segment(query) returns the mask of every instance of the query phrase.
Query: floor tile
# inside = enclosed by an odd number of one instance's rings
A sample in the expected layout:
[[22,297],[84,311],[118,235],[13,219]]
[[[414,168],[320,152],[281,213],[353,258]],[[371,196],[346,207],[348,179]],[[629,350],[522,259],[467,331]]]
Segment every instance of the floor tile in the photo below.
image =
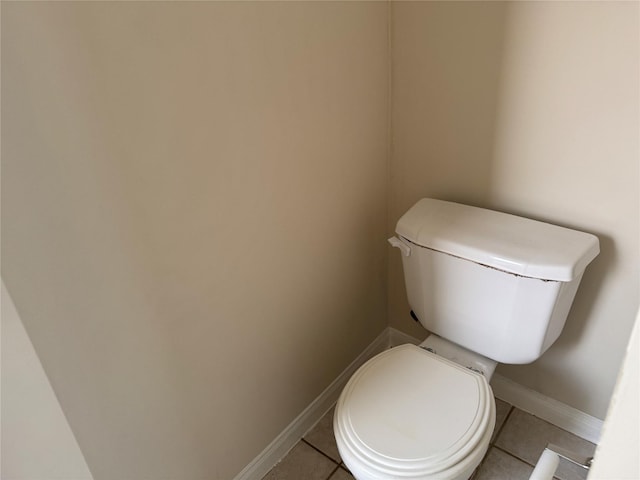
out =
[[496,419],[494,431],[492,436],[491,443],[495,442],[497,435],[512,407],[511,405],[497,398],[495,399],[496,407]]
[[[514,407],[496,398],[496,424],[492,440],[494,444],[473,476],[473,480],[528,480],[533,468],[543,450],[548,443],[553,443],[581,455],[588,456],[594,455],[595,445]],[[355,480],[341,461],[333,433],[333,417],[334,409],[331,409],[291,452],[265,476],[263,480],[291,480],[295,479],[322,480]],[[561,459],[555,480],[585,480],[586,471]]]
[[302,479],[313,480],[326,480],[332,472],[338,465],[312,447],[301,441],[290,451],[288,455],[265,476],[262,480],[298,480]]
[[347,471],[341,467],[337,469],[329,479],[330,480],[355,480],[353,476]]
[[305,441],[306,441],[325,454],[339,463],[341,460],[336,443],[333,431],[333,423],[334,407],[326,414],[322,418],[314,428],[304,436]]
[[473,477],[473,480],[528,480],[533,469],[533,467],[494,447],[490,449],[483,462]]
[[[595,449],[595,445],[534,416],[514,408],[504,427],[498,436],[495,445],[534,466],[547,444],[552,443],[578,454],[586,456],[592,456]],[[586,478],[586,470],[561,459],[560,464],[556,473],[556,477],[561,480],[582,480]]]

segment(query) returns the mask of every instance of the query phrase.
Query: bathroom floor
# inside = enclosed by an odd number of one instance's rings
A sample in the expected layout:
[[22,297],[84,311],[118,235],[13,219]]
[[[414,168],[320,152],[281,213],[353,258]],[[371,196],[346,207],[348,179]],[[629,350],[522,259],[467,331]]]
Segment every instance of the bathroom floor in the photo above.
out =
[[[592,456],[595,449],[595,445],[534,416],[526,413],[496,398],[497,417],[495,431],[487,454],[473,476],[471,480],[528,480],[534,466],[548,442],[585,456]],[[331,409],[319,422],[288,454],[285,458],[266,475],[262,480],[348,480],[353,478],[341,461],[333,435],[332,423],[333,409]],[[561,459],[555,478],[559,480],[586,480],[586,471]]]

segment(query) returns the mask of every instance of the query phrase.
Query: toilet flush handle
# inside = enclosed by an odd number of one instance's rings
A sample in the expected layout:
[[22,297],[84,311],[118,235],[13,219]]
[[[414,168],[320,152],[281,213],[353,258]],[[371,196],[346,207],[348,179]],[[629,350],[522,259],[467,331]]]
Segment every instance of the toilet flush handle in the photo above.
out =
[[396,247],[400,249],[403,255],[404,256],[408,257],[411,253],[411,249],[409,245],[408,245],[400,239],[395,236],[392,237],[388,239],[388,241],[393,247]]

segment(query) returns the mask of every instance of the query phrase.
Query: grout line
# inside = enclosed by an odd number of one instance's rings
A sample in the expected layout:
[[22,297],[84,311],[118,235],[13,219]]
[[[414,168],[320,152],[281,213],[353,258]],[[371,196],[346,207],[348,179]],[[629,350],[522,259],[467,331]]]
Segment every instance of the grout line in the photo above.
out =
[[[516,408],[515,406],[511,405],[511,408],[506,417],[493,442],[490,447],[493,447],[500,451],[521,462],[535,469],[536,465],[532,463],[525,459],[521,458],[515,454],[505,449],[509,447],[503,447],[496,445],[498,438],[502,432],[506,425],[511,415]],[[553,475],[553,480],[560,480],[557,476]],[[486,458],[486,454],[481,463],[482,466]],[[560,462],[562,462],[563,458],[560,458]]]
[[[299,441],[303,442],[324,456],[329,459],[339,467],[340,466],[340,462],[336,462],[336,460],[331,457],[318,448],[313,445],[309,442],[303,438]],[[336,472],[334,470],[332,473]]]
[[512,405],[510,405],[510,408],[502,424],[496,433],[496,434],[492,443],[491,441],[491,446],[495,446],[496,443],[501,434],[510,418],[511,415],[514,410],[515,407]]
[[339,463],[330,473],[326,479],[327,480],[329,480],[333,475],[340,467]]
[[[495,448],[500,451],[506,454],[514,459],[531,467],[535,469],[535,465],[534,465],[510,452],[499,446],[493,444],[493,448]],[[557,476],[553,475],[553,480],[560,480]],[[483,464],[484,462],[484,458],[482,462]]]
[[485,463],[491,449],[494,447],[498,448],[495,444],[498,439],[508,420],[514,408],[513,405],[510,405],[510,408],[506,415],[504,420],[495,435],[494,439],[490,443],[484,456],[474,471],[470,480],[473,480],[477,473],[482,467]]
[[529,462],[527,460],[523,459],[499,446],[495,445],[494,444],[494,448],[495,448],[510,456],[515,459],[532,467],[535,468],[535,465],[533,465]]
[[495,435],[494,439],[490,443],[484,456],[474,471],[470,480],[474,480],[473,479],[484,464],[492,447],[495,447],[495,443],[506,424],[513,410],[513,405],[510,405],[510,408],[504,420]]

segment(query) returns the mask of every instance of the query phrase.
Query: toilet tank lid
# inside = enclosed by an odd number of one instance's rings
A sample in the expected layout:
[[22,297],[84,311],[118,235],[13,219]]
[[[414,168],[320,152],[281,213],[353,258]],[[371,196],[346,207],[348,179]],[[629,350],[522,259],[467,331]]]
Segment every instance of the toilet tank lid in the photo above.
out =
[[546,280],[561,281],[570,281],[582,273],[586,267],[599,253],[599,240],[594,235],[505,213],[445,201],[425,198],[420,200],[403,215],[397,223],[396,233],[415,244],[518,275]]

